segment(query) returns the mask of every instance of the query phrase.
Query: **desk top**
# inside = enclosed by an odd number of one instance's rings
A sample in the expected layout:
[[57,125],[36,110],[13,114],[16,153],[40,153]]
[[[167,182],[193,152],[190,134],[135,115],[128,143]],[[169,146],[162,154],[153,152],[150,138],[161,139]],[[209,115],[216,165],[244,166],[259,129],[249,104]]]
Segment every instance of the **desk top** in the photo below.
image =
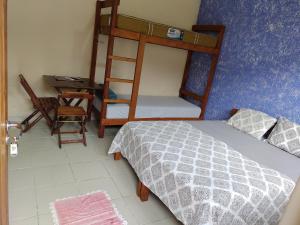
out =
[[48,75],[43,75],[43,78],[48,85],[55,88],[64,88],[77,89],[96,90],[101,89],[101,87],[99,85],[95,84],[90,85],[90,81],[88,78],[74,77],[68,76]]

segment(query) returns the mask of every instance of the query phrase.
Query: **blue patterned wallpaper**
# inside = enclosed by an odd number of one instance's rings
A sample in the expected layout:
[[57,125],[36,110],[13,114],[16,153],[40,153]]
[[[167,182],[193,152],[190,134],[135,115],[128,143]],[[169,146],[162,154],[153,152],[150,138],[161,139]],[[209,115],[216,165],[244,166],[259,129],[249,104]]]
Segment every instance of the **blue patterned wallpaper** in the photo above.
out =
[[[231,108],[248,107],[266,112],[274,116],[284,116],[292,120],[300,123],[300,0],[244,0],[234,1],[226,0],[222,1],[218,0],[202,0],[201,6],[199,14],[198,23],[205,24],[222,24],[226,25],[226,32],[221,55],[213,87],[209,101],[206,115],[206,119],[227,119]],[[199,92],[203,91],[203,82],[208,70],[207,66],[209,58],[200,54],[194,54],[191,71],[191,75],[187,85],[189,89],[195,92]]]

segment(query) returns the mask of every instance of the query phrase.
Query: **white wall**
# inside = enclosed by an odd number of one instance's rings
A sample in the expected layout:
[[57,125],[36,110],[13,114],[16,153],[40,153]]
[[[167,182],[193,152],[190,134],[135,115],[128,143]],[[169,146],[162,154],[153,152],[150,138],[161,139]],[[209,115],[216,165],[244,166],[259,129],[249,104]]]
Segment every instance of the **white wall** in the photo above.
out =
[[[42,96],[49,95],[55,95],[54,91],[45,84],[42,79],[42,74],[67,74],[88,77],[92,42],[92,38],[95,7],[95,0],[8,0],[8,30],[9,94],[9,117],[22,117],[29,113],[32,109],[26,94],[19,85],[17,75],[23,73],[37,93]],[[178,95],[179,88],[186,58],[186,51],[157,46],[148,45],[146,49],[140,93],[151,95]],[[120,12],[126,14],[176,26],[188,29],[195,23],[200,3],[200,0],[190,0],[186,1],[178,0],[121,0]],[[117,40],[115,54],[135,58],[137,47],[135,42],[124,40]],[[101,35],[99,59],[97,67],[97,82],[103,81],[107,37]],[[127,63],[116,63],[113,67],[113,74],[123,77],[133,76],[134,66]],[[128,86],[113,87],[120,93],[126,93]]]

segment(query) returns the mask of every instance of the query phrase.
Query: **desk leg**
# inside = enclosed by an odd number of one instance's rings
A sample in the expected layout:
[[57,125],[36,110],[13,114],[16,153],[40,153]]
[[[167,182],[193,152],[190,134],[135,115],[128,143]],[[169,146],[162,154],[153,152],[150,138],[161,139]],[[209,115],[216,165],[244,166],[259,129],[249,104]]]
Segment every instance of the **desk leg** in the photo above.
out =
[[93,100],[89,100],[88,102],[87,109],[87,116],[88,114],[87,120],[90,121],[91,119],[92,110],[93,104]]

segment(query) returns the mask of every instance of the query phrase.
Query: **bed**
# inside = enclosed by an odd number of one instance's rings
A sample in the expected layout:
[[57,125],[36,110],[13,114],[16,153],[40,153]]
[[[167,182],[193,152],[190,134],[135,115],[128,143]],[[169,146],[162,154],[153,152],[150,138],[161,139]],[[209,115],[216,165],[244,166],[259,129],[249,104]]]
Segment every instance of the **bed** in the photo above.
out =
[[[225,26],[221,25],[193,25],[191,31],[130,16],[119,14],[118,11],[120,0],[97,0],[96,5],[94,29],[92,53],[90,72],[90,82],[96,82],[96,69],[98,53],[99,34],[108,35],[108,41],[106,59],[103,93],[103,97],[99,105],[94,105],[94,109],[98,109],[99,123],[98,136],[103,139],[106,126],[120,126],[130,121],[143,120],[151,121],[160,120],[203,120],[205,117],[206,108],[221,50],[223,39],[225,32]],[[163,109],[171,109],[173,104],[178,104],[184,108],[183,113],[172,110],[167,112],[171,115],[162,115],[161,110],[153,114],[147,108],[149,100],[151,106],[155,106],[152,111],[159,110],[163,107],[160,103],[165,99],[144,99],[144,97],[139,98],[139,88],[142,74],[142,70],[144,59],[145,47],[149,44],[151,44],[185,50],[187,51],[187,57],[179,93],[178,95],[184,99],[188,99],[201,106],[201,110],[196,107],[192,107],[179,99],[172,99],[167,102],[167,106]],[[190,67],[192,60],[192,56],[194,52],[208,55],[211,59],[209,63],[209,68],[206,81],[204,81],[205,87],[202,93],[196,93],[188,89],[186,84],[189,78]],[[130,58],[126,56],[126,52],[122,52],[122,55],[114,55],[114,44],[116,38],[120,38],[132,40],[138,42],[137,54],[135,58]],[[111,70],[115,61],[134,64],[135,67],[133,79],[125,79],[113,74]],[[130,99],[124,98],[113,99],[109,98],[109,89],[112,83],[121,83],[130,85],[131,89],[131,95]],[[103,9],[107,13],[107,8],[110,8],[110,14],[103,14]],[[151,104],[159,100],[160,102],[158,106]],[[141,115],[135,115],[138,110]],[[139,109],[137,109],[137,102],[139,102]],[[120,108],[115,104],[121,104]],[[89,102],[90,107],[93,102]],[[190,114],[195,115],[190,118]],[[107,115],[108,112],[113,115]],[[201,113],[194,113],[197,111]]]
[[[187,101],[182,98],[174,96],[139,96],[137,105],[136,110],[136,118],[197,118],[201,113],[201,108]],[[128,118],[129,108],[129,104],[108,104],[107,109],[107,118],[124,119]],[[101,107],[101,100],[98,98],[94,98],[94,106],[100,113]],[[130,95],[118,95],[119,98],[126,99],[130,99]]]
[[141,183],[153,193],[166,205],[179,221],[186,225],[226,225],[231,224],[242,225],[277,224],[288,201],[296,180],[300,175],[300,159],[262,141],[256,139],[235,129],[221,121],[195,121],[191,122],[175,121],[161,121],[151,122],[131,122],[122,127],[112,143],[109,153],[116,153],[121,152],[135,171]]

